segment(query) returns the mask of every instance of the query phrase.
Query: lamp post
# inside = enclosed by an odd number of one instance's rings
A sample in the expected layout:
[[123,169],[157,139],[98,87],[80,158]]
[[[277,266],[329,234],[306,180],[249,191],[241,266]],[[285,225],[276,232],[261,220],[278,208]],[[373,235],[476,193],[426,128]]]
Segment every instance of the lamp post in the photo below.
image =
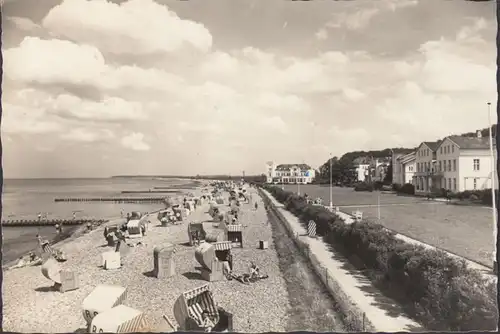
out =
[[[488,109],[489,136],[490,155],[491,163],[491,190],[492,194],[493,226],[494,234],[493,232],[495,245],[496,246],[497,241],[497,218],[496,203],[495,180],[495,160],[493,146],[492,126],[491,119],[491,113],[490,109],[491,105],[491,101],[487,103]],[[494,246],[493,259],[493,263],[495,272],[497,269],[496,250]]]
[[330,153],[329,171],[330,177],[330,201],[329,203],[330,209],[333,209],[333,204],[332,187],[332,154]]

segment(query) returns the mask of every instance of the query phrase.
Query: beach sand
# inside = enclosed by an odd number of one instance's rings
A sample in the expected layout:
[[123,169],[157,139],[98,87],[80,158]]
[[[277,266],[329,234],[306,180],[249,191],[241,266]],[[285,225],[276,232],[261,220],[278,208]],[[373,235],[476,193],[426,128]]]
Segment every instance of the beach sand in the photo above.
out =
[[[68,261],[62,264],[63,269],[75,270],[79,273],[80,289],[64,293],[54,292],[46,289],[53,284],[41,274],[40,267],[29,267],[5,271],[4,276],[4,316],[3,329],[7,331],[28,332],[70,332],[85,329],[85,324],[81,308],[82,300],[99,284],[115,284],[128,288],[128,295],[125,305],[144,311],[149,322],[151,332],[164,326],[163,314],[173,318],[173,304],[182,292],[208,283],[195,275],[199,265],[194,258],[194,248],[182,245],[188,241],[187,221],[210,221],[211,217],[206,212],[209,206],[205,204],[192,213],[183,224],[162,227],[155,218],[151,217],[152,225],[147,235],[142,238],[143,246],[129,247],[124,245],[127,254],[122,257],[123,267],[115,271],[107,271],[101,268],[101,253],[108,250],[102,234],[102,227],[82,236],[64,243],[60,247],[67,255]],[[251,285],[244,285],[234,280],[209,283],[217,303],[228,311],[234,314],[233,324],[234,331],[253,332],[284,331],[287,321],[288,297],[284,279],[281,275],[278,258],[272,240],[272,232],[262,205],[261,198],[258,210],[254,211],[249,204],[243,204],[240,220],[246,227],[243,232],[245,248],[233,250],[236,273],[247,273],[250,261],[255,261],[269,278]],[[153,268],[153,248],[166,242],[177,244],[177,251],[174,256],[177,276],[166,279],[155,279],[148,274]],[[258,240],[269,240],[269,250],[257,250]],[[250,189],[255,200],[259,197],[254,189]]]

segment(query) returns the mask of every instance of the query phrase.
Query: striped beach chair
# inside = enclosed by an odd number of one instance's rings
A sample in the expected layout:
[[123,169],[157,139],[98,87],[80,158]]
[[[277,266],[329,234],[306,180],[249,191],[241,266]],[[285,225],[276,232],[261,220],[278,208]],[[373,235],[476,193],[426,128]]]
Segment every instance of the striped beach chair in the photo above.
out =
[[235,242],[239,243],[241,248],[243,248],[243,239],[242,234],[243,226],[240,224],[229,224],[231,225],[227,225],[227,235],[228,241]]
[[202,326],[203,322],[202,315],[203,311],[207,311],[211,320],[216,324],[219,322],[219,314],[217,306],[213,298],[213,295],[209,288],[208,284],[187,291],[181,294],[174,304],[174,315],[178,324],[179,324],[180,330],[203,330]]

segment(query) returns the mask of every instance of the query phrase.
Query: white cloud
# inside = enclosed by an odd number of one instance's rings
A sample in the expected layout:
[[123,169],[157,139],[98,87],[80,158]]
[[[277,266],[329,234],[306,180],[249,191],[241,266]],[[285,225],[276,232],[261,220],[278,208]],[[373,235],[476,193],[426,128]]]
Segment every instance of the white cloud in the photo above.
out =
[[[130,87],[149,90],[177,91],[183,84],[183,80],[177,76],[159,69],[145,69],[135,66],[125,66],[115,67],[106,64],[103,55],[96,47],[62,40],[45,40],[33,37],[26,37],[18,47],[4,50],[4,71],[8,77],[19,82],[49,84],[63,84],[88,85],[102,89],[113,90]],[[33,57],[34,53],[38,56]]]
[[345,98],[351,101],[357,101],[365,98],[366,96],[366,95],[358,90],[349,88],[344,88],[342,91],[343,94]]
[[36,108],[28,108],[7,103],[3,100],[3,110],[1,126],[2,132],[14,134],[30,134],[34,135],[41,134],[48,134],[62,131],[63,127],[57,122],[46,119],[44,111]]
[[125,136],[121,139],[121,143],[123,147],[136,151],[146,151],[150,150],[150,146],[146,143],[144,141],[144,133],[134,132],[130,134]]
[[328,37],[328,32],[323,28],[322,28],[318,30],[315,35],[316,39],[321,40],[326,40]]
[[146,54],[160,52],[173,52],[188,46],[204,52],[209,50],[212,45],[212,37],[209,31],[201,24],[191,21],[182,19],[164,5],[160,5],[152,0],[131,0],[118,4],[102,0],[89,1],[83,0],[65,0],[59,5],[54,7],[43,20],[43,26],[56,35],[83,43],[94,45],[107,52],[119,54]]
[[282,134],[286,134],[289,132],[288,129],[288,125],[284,122],[282,118],[278,116],[272,116],[270,117],[266,117],[261,120],[262,124],[272,130],[274,130]]
[[35,23],[31,20],[27,18],[23,17],[9,16],[11,17],[6,17],[6,19],[14,23],[16,26],[18,28],[25,31],[32,31],[42,28],[37,24]]
[[100,130],[92,129],[80,128],[76,128],[70,130],[70,131],[61,135],[61,139],[73,141],[86,143],[90,143],[109,139],[114,138],[114,134],[110,130],[106,129],[98,129]]
[[44,40],[34,37],[26,37],[18,47],[4,50],[4,71],[11,79],[26,82],[50,83],[57,82],[68,82],[76,84],[90,82],[101,76],[106,70],[104,58],[98,49],[92,46],[86,45],[78,45],[71,42],[60,40]]
[[116,97],[107,97],[98,102],[90,101],[86,101],[72,95],[62,94],[51,100],[48,103],[55,112],[68,117],[72,117],[83,120],[119,121],[136,120],[142,120],[147,119],[146,111],[142,107],[141,103],[127,101]]
[[302,111],[304,112],[310,110],[309,104],[302,98],[296,95],[290,94],[278,94],[270,92],[260,94],[256,101],[258,106],[265,109],[269,109],[286,112]]

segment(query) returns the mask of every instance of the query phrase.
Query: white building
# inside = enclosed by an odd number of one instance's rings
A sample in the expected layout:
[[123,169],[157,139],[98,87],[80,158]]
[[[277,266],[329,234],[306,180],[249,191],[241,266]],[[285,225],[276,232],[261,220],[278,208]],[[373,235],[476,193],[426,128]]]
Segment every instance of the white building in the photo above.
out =
[[393,171],[392,179],[394,184],[402,185],[408,183],[413,183],[413,177],[415,173],[416,169],[416,152],[412,152],[408,154],[398,153],[393,154],[392,161],[392,173]]
[[436,183],[434,178],[434,168],[436,160],[436,150],[441,142],[422,142],[418,148],[417,147],[415,158],[416,158],[415,162],[416,170],[413,176],[413,183],[415,187],[415,193],[429,193],[434,190],[438,191],[439,187],[436,187]]
[[[442,143],[437,147],[436,158],[436,180],[440,187],[454,192],[461,192],[467,190],[491,189],[492,185],[492,174],[494,177],[495,183],[495,187],[498,188],[498,179],[496,174],[492,168],[492,161],[488,137],[483,138],[479,131],[476,137],[472,137],[450,136],[444,139]],[[494,158],[496,167],[496,146],[494,140]]]
[[273,183],[298,184],[296,183],[306,184],[310,183],[314,180],[315,176],[315,170],[306,164],[283,164],[277,165],[273,162],[268,162],[266,165],[266,169],[267,183]]

